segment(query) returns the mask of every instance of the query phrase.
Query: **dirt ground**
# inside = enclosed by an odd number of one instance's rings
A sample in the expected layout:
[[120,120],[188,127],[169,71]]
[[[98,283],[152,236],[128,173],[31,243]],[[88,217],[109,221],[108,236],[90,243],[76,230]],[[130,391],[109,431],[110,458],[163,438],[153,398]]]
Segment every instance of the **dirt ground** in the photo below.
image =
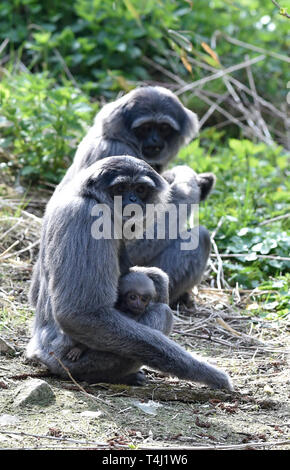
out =
[[[13,352],[0,354],[0,449],[182,449],[289,449],[290,408],[289,403],[289,324],[282,320],[275,322],[254,315],[251,306],[255,305],[256,292],[211,288],[205,280],[200,288],[194,292],[195,307],[188,311],[184,308],[178,307],[172,338],[189,351],[205,358],[227,371],[233,380],[235,391],[231,393],[216,391],[148,370],[148,384],[143,387],[131,387],[102,384],[90,385],[76,383],[71,376],[65,380],[49,375],[46,370],[25,360],[25,349],[30,336],[30,331],[33,314],[28,304],[27,297],[33,264],[37,255],[41,216],[35,209],[30,213],[19,207],[19,202],[3,201],[1,216],[6,236],[1,246],[0,273],[0,337],[13,347]],[[39,402],[17,405],[16,397],[19,387],[25,387],[35,376],[49,384],[54,398],[48,402]],[[41,202],[39,198],[34,203],[38,207]]]
[[[205,387],[168,377],[148,370],[148,384],[143,387],[131,387],[102,384],[91,385],[75,383],[69,376],[66,381],[46,374],[46,369],[26,362],[24,352],[29,336],[29,326],[19,327],[0,335],[15,348],[16,353],[0,355],[0,449],[57,449],[61,448],[136,449],[160,448],[173,449],[203,448],[240,449],[289,449],[290,410],[289,405],[289,372],[284,334],[287,325],[262,324],[258,327],[265,335],[264,346],[233,343],[225,345],[220,333],[204,315],[200,316],[199,305],[196,314],[188,316],[179,315],[172,336],[189,350],[196,352],[229,372],[235,385],[235,392],[212,391]],[[15,406],[16,390],[32,378],[39,377],[50,385],[55,397],[52,402]],[[1,421],[8,414],[13,422]],[[201,322],[205,326],[201,329],[194,328]]]

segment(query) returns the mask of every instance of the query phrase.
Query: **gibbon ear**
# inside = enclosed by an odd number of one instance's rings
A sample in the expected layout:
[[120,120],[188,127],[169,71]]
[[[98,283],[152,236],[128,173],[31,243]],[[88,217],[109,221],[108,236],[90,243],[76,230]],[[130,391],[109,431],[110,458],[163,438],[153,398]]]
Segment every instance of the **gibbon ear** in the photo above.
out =
[[214,187],[216,182],[216,178],[214,174],[212,173],[202,173],[197,175],[197,182],[200,188],[200,201],[202,201],[206,199]]

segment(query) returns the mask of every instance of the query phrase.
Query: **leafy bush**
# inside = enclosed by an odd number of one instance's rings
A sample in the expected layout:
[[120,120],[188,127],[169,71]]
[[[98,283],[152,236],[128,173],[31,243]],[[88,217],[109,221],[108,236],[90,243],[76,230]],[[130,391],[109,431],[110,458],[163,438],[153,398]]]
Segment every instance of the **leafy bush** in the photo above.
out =
[[[148,57],[168,70],[186,79],[195,80],[203,76],[204,70],[197,66],[191,67],[188,62],[189,56],[203,61],[212,66],[219,68],[220,64],[205,46],[216,47],[215,51],[222,59],[224,67],[243,61],[247,49],[234,46],[225,39],[224,34],[265,49],[266,53],[278,52],[287,55],[288,48],[287,41],[288,26],[287,19],[279,16],[278,11],[270,0],[266,2],[239,0],[233,4],[222,0],[203,1],[173,0],[74,0],[42,2],[38,0],[2,0],[0,4],[0,39],[10,38],[10,52],[14,51],[31,71],[49,70],[50,75],[58,79],[67,76],[68,71],[64,66],[64,62],[81,87],[95,95],[102,94],[110,98],[119,90],[127,90],[130,85],[127,80],[167,80],[166,75],[161,74],[144,62],[144,58]],[[277,102],[284,102],[287,93],[286,86],[287,63],[282,63],[273,58],[258,65],[256,79],[258,90],[263,96],[271,98],[275,93]],[[219,91],[221,85],[215,81],[209,88]],[[242,71],[238,77],[246,76],[246,71]],[[248,50],[249,55],[253,54],[253,50]]]
[[12,152],[7,159],[6,165],[12,165],[21,169],[21,174],[33,181],[42,178],[53,183],[58,183],[71,162],[77,146],[84,132],[86,122],[92,117],[93,107],[82,93],[71,85],[61,86],[56,86],[55,81],[48,77],[48,73],[36,74],[24,73],[11,77],[9,73],[0,85],[0,101],[2,102],[0,122],[1,132],[0,146],[7,151]]
[[[220,134],[215,135],[211,129],[202,133],[201,138],[196,140],[180,152],[177,163],[187,164],[200,172],[212,171],[217,175],[217,181],[216,188],[205,203],[200,206],[200,222],[213,231],[219,226],[215,239],[220,253],[234,255],[223,259],[223,266],[226,272],[229,283],[233,286],[237,281],[241,286],[253,288],[270,277],[289,271],[290,262],[275,257],[289,257],[290,238],[286,231],[289,226],[289,221],[286,217],[273,222],[267,220],[283,215],[287,213],[290,194],[290,184],[287,178],[287,158],[284,150],[279,147],[268,147],[264,144],[255,144],[247,140],[229,140],[229,147],[215,148],[212,144]],[[208,139],[209,131],[212,138]],[[264,255],[274,256],[269,258]]]

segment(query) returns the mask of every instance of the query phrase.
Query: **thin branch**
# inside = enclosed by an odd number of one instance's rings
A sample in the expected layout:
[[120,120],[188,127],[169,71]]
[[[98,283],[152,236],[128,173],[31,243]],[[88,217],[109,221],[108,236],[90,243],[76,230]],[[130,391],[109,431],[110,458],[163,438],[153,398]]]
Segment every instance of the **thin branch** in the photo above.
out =
[[[284,257],[272,255],[256,255],[257,258],[266,259],[272,259],[280,261],[290,261],[290,257]],[[227,258],[234,257],[246,257],[250,255],[252,253],[248,253],[230,254],[221,254],[217,255],[212,253],[210,256],[217,257]],[[255,261],[255,259],[253,260],[248,260],[251,261]]]
[[236,39],[227,35],[227,34],[223,33],[220,31],[216,31],[215,34],[225,39],[229,42],[235,45],[241,46],[241,47],[249,49],[253,51],[268,55],[280,60],[290,63],[290,58],[284,55],[273,52],[271,50],[258,47],[253,45]]
[[[290,445],[289,440],[282,440],[280,441],[258,442],[249,442],[245,444],[233,444],[227,445],[221,444],[205,446],[182,446],[182,450],[229,450],[233,449],[234,450],[251,449],[257,447],[270,447],[275,446]],[[154,447],[140,445],[138,449],[154,449]],[[170,451],[175,450],[180,450],[180,447],[170,447]],[[164,449],[168,450],[168,447],[158,447],[158,450],[162,450]]]
[[160,72],[161,72],[166,76],[175,82],[182,86],[184,86],[184,85],[186,82],[177,75],[167,69],[161,65],[155,62],[151,59],[146,56],[143,56],[142,60],[146,63],[154,68]]
[[281,215],[270,219],[268,219],[260,223],[259,222],[259,226],[261,226],[269,224],[273,222],[275,222],[279,220],[286,219],[290,217],[290,213],[286,213],[288,214]]
[[233,72],[241,69],[261,61],[265,59],[265,55],[261,55],[252,59],[245,61],[241,63],[227,68],[219,71],[211,75],[198,80],[192,83],[186,85],[181,88],[182,89],[177,90],[176,94],[177,96],[202,85],[210,81],[215,80]]
[[1,43],[0,48],[0,55],[2,52],[8,44],[9,43],[9,39],[7,38]]
[[[217,281],[217,286],[220,291],[225,284],[225,281],[223,271],[223,265],[222,260],[219,254],[217,246],[213,238],[211,238],[212,245],[214,249],[215,253],[215,257],[217,258],[218,262]],[[228,284],[227,287],[229,287]]]
[[[241,90],[250,95],[254,98],[256,98],[261,105],[268,109],[283,120],[287,119],[287,115],[278,109],[270,102],[269,102],[260,96],[254,93],[251,89],[235,78],[230,75],[228,77],[229,81],[235,85]],[[195,59],[190,58],[189,60],[204,68],[204,69],[214,71],[215,69],[198,61]]]
[[226,217],[222,216],[219,221],[214,231],[212,232],[211,236],[211,240],[213,240],[214,239],[216,235],[223,223],[225,219],[225,218]]
[[19,240],[17,240],[3,252],[0,255],[0,260],[3,257],[4,260],[6,257],[13,256],[14,254],[14,253],[11,255],[3,256],[7,253],[18,244],[19,244]]
[[213,104],[207,111],[199,121],[200,130],[202,128],[205,123],[209,118],[216,110],[217,106],[221,104],[224,100],[228,98],[229,94],[227,93],[226,93],[222,95],[217,99],[216,103],[213,103]]
[[271,137],[265,136],[263,134],[259,127],[257,127],[252,117],[254,115],[253,114],[250,110],[245,107],[241,99],[238,94],[235,90],[227,77],[223,77],[223,80],[228,90],[231,95],[238,110],[245,115],[249,128],[250,128],[255,131],[256,135],[262,140],[264,140],[267,144],[271,145],[275,144],[274,143]]
[[[255,105],[254,111],[257,115],[257,118],[258,124],[266,137],[268,138],[270,143],[273,144],[273,141],[271,135],[267,126],[262,116],[261,111],[260,105],[254,79],[251,67],[249,65],[246,69],[247,71],[248,79],[250,87],[253,93],[253,97]],[[245,57],[248,58],[248,56]]]
[[277,1],[273,0],[272,1],[272,2],[275,6],[279,8],[279,14],[288,18],[290,18],[290,13],[289,15],[286,9],[286,8],[280,6]]
[[0,255],[0,262],[5,260],[8,258],[19,255],[20,254],[33,248],[39,244],[41,242],[38,240],[28,246],[20,250],[10,254],[4,256],[5,253],[9,250],[17,243],[19,243],[19,241],[16,242],[10,247]]
[[[243,131],[244,131],[245,135],[254,135],[255,137],[255,133],[252,128],[249,127],[240,122],[241,121],[232,115],[227,111],[221,107],[217,105],[216,107],[217,111],[218,111],[233,123],[240,127]],[[200,97],[199,98],[210,106],[214,104],[214,102],[204,95],[203,91],[201,90],[200,90],[195,92],[196,96]],[[266,143],[268,143],[267,139],[264,136],[259,133],[258,138],[262,141]]]
[[[8,431],[10,430],[2,431],[1,429],[0,433],[3,434],[25,436],[30,437],[34,437],[38,439],[47,439],[57,441],[67,442],[71,442],[77,444],[88,444],[102,447],[107,448],[107,449],[111,447],[110,444],[104,442],[96,441],[79,441],[79,440],[62,437],[51,436],[45,435],[32,434],[30,433],[20,432]],[[127,445],[115,444],[114,442],[114,446],[121,448],[128,448],[128,446]]]
[[23,222],[22,218],[21,220],[20,218],[17,222],[0,236],[0,240],[4,239],[8,234],[16,228],[19,224]]
[[79,86],[76,81],[74,77],[70,71],[65,61],[62,56],[58,50],[59,49],[54,48],[53,50],[57,58],[58,58],[62,65],[67,76],[72,82],[77,89],[80,90]]
[[[287,119],[287,115],[279,110],[274,105],[258,95],[257,94],[257,98],[261,105],[273,112],[276,115],[282,119],[285,120]],[[240,89],[244,91],[254,97],[253,91],[241,82],[236,79],[230,75],[229,74],[228,79]],[[204,69],[213,72],[217,71],[215,70],[217,69],[205,63],[201,62],[194,58],[190,57],[188,57],[188,61]],[[178,54],[172,51],[171,55],[176,56],[174,57],[178,56]]]
[[85,394],[86,396],[96,402],[101,402],[107,405],[104,400],[94,396],[95,395],[90,394],[74,379],[69,370],[57,356],[52,352],[51,351],[51,355],[53,355],[58,362],[64,370],[65,370],[69,377],[76,386],[77,386],[81,393]]

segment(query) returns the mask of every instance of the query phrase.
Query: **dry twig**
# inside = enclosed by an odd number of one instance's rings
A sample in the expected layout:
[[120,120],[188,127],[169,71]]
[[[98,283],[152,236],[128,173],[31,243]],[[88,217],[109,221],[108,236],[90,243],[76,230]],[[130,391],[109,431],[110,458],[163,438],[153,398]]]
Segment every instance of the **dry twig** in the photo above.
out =
[[233,72],[241,69],[265,59],[265,55],[261,55],[251,59],[247,60],[243,62],[219,71],[207,77],[205,77],[194,82],[185,85],[176,92],[177,97],[178,96],[186,92],[194,89],[195,88],[200,87],[206,83],[210,81],[215,80]]
[[[288,445],[289,447],[290,443],[289,440],[282,440],[280,441],[258,442],[249,442],[245,444],[230,444],[228,445],[222,444],[203,446],[198,445],[194,446],[182,446],[182,450],[240,450],[249,449],[273,447]],[[143,449],[154,449],[154,447],[142,446],[142,445],[138,448]],[[180,447],[170,447],[170,450],[180,450]],[[159,450],[164,449],[168,450],[168,448],[158,448]]]

